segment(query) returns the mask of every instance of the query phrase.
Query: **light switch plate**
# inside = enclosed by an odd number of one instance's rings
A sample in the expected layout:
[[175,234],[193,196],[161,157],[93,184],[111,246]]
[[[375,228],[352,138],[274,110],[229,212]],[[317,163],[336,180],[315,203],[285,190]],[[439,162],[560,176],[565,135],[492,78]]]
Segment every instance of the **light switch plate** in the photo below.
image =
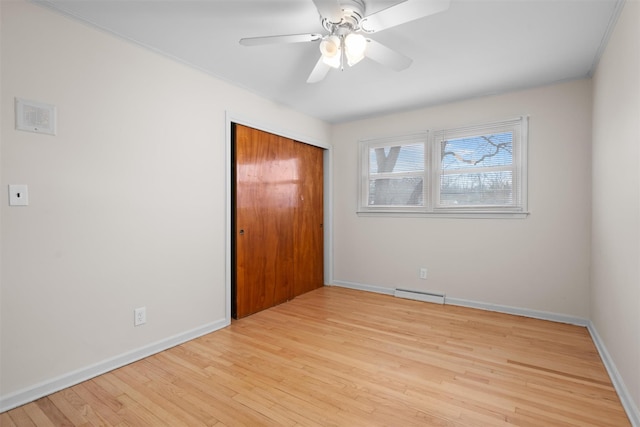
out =
[[9,185],[9,206],[26,206],[29,204],[28,195],[28,185]]

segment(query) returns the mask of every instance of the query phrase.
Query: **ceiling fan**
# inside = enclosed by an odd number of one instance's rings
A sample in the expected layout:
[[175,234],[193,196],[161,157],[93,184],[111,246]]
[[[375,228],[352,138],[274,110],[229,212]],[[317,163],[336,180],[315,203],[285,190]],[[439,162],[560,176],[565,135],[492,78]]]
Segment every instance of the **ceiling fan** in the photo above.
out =
[[450,0],[407,0],[366,16],[365,0],[312,0],[319,12],[321,24],[328,33],[323,35],[319,33],[280,35],[244,38],[240,39],[240,45],[253,46],[272,44],[308,42],[318,42],[321,55],[307,80],[308,84],[322,81],[332,67],[344,69],[344,63],[352,67],[366,57],[398,71],[405,69],[411,65],[412,59],[365,36],[377,32],[437,13],[448,9]]

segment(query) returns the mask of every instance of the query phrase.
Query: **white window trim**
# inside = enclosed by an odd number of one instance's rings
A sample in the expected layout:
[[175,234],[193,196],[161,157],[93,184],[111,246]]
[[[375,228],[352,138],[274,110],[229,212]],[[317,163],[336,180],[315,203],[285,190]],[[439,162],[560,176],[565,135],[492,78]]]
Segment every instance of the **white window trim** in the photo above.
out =
[[[384,138],[361,140],[359,143],[359,174],[358,213],[372,213],[376,215],[383,213],[424,213],[426,206],[380,206],[372,207],[368,206],[369,189],[368,191],[370,174],[369,171],[369,149],[396,144],[410,145],[413,144],[428,144],[428,131],[418,133]],[[426,178],[423,182],[423,199],[426,205],[429,201],[428,192],[429,194],[428,182]],[[406,173],[394,174],[394,177],[401,176],[417,176],[415,172],[408,172]],[[427,170],[430,160],[425,149],[425,161],[424,170]],[[425,172],[419,172],[417,175],[425,177]]]
[[[359,184],[357,214],[361,216],[425,217],[462,218],[525,218],[529,215],[528,208],[527,180],[528,146],[528,115],[510,119],[475,125],[382,138],[363,139],[359,141]],[[437,149],[441,140],[445,138],[456,138],[498,131],[503,132],[510,127],[514,132],[514,139],[518,140],[514,145],[514,180],[519,186],[519,207],[477,206],[449,207],[438,206],[440,186],[441,163]],[[377,206],[373,207],[368,205],[369,189],[369,148],[394,144],[408,145],[413,143],[425,143],[425,172],[420,174],[424,178],[423,193],[424,206]],[[402,173],[407,176],[414,173]]]

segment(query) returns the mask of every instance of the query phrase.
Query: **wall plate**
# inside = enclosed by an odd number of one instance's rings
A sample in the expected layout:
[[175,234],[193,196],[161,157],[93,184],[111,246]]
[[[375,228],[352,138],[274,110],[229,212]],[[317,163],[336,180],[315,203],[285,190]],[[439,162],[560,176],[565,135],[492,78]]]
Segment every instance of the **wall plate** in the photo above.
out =
[[56,107],[53,105],[19,98],[15,98],[15,106],[16,128],[18,130],[54,135],[56,134]]
[[29,202],[28,197],[28,185],[9,185],[9,206],[27,206]]

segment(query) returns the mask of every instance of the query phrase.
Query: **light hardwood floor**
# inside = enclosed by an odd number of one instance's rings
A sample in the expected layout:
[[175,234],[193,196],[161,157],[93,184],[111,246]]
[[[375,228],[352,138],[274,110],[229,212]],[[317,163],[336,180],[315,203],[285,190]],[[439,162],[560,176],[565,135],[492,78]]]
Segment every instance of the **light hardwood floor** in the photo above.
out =
[[586,328],[453,306],[444,306],[327,286],[301,296],[289,302],[232,323],[231,326],[7,412],[0,415],[1,426],[238,426],[538,426],[626,426],[630,425]]

